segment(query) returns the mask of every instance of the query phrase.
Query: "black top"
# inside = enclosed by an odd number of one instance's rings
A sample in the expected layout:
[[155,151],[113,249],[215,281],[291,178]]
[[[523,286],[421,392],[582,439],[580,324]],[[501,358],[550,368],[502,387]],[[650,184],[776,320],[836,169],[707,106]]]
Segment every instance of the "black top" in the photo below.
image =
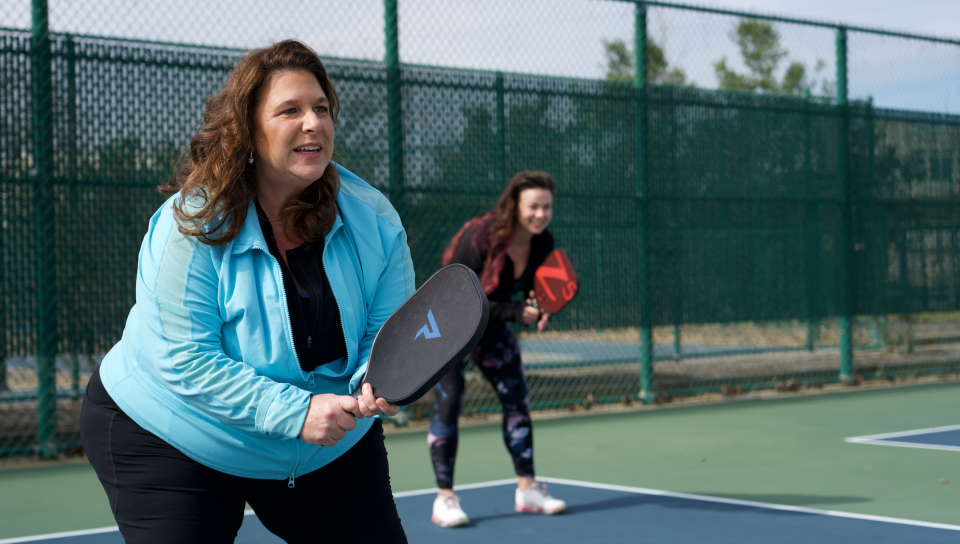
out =
[[[309,373],[319,366],[347,356],[347,352],[339,308],[333,293],[322,262],[324,243],[322,239],[310,249],[300,246],[287,251],[287,258],[290,264],[289,268],[280,254],[271,225],[258,205],[258,219],[270,252],[277,260],[281,269],[296,352],[301,368]],[[294,275],[307,292],[300,294],[293,279]]]
[[[534,288],[534,273],[554,248],[554,239],[549,230],[545,230],[540,234],[532,236],[530,255],[525,269],[519,279],[514,279],[515,272],[513,260],[508,255],[500,273],[498,287],[488,295],[490,314],[490,321],[513,321],[522,324],[522,313],[526,305],[525,301],[517,301],[511,300],[513,294],[523,291],[524,296]],[[488,250],[488,231],[492,222],[488,221],[482,225],[470,228],[463,235],[452,262],[464,264],[473,270],[477,275],[481,277]],[[479,236],[476,244],[472,243],[475,236]]]

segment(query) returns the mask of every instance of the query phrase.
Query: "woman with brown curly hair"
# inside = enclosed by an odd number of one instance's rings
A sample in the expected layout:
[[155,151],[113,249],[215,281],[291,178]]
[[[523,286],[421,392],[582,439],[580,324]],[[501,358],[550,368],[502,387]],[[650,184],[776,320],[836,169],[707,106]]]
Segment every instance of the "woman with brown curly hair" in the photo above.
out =
[[364,374],[373,339],[383,322],[413,293],[415,284],[406,235],[395,211],[383,195],[332,160],[339,103],[333,84],[315,52],[297,41],[286,41],[246,54],[230,74],[222,90],[208,99],[204,120],[175,179],[160,190],[171,197],[151,218],[138,260],[136,299],[121,340],[106,356],[87,388],[81,419],[84,448],[103,485],[125,542],[233,542],[248,503],[266,527],[287,542],[344,541],[362,534],[367,538],[406,543],[392,494],[379,414],[396,415],[398,407],[374,397],[368,384],[358,400],[349,396]]
[[[541,332],[547,324],[550,315],[536,308],[529,298],[524,301],[511,300],[514,294],[522,292],[532,297],[534,272],[542,264],[554,245],[552,234],[547,229],[553,214],[554,181],[547,172],[524,171],[515,175],[501,194],[494,210],[479,215],[465,224],[447,246],[442,258],[443,265],[456,262],[466,265],[476,272],[489,299],[490,317],[486,330],[470,356],[492,386],[503,407],[503,439],[513,460],[518,486],[515,493],[515,503],[517,511],[555,514],[565,511],[566,503],[552,497],[544,485],[534,479],[533,442],[528,393],[517,340],[511,326],[511,322],[527,326],[535,323]],[[428,442],[439,491],[433,507],[432,521],[443,527],[465,526],[470,523],[453,491],[453,472],[458,443],[458,420],[465,388],[464,369],[460,363],[436,385],[434,408],[428,434]]]

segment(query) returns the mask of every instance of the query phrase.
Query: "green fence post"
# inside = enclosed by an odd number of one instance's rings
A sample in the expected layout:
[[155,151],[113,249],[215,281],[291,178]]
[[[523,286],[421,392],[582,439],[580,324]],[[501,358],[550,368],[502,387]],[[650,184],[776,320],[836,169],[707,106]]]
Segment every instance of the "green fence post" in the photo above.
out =
[[402,89],[401,68],[399,56],[398,0],[384,0],[385,16],[385,56],[389,153],[389,192],[390,199],[400,216],[401,220],[405,220],[404,183],[404,163],[403,146],[404,142],[402,108]]
[[[386,88],[387,102],[389,162],[389,182],[388,195],[403,224],[407,223],[404,184],[404,155],[403,146],[404,142],[402,108],[402,79],[399,49],[398,0],[384,0],[384,17]],[[407,425],[410,416],[405,407],[401,407],[399,413],[391,419],[395,426],[400,427]]]
[[805,201],[804,225],[803,229],[805,240],[806,291],[808,308],[807,347],[808,351],[814,351],[818,342],[820,329],[820,307],[821,302],[819,254],[820,250],[819,239],[820,235],[818,201],[819,197],[814,186],[812,167],[812,117],[811,96],[809,91],[804,91],[804,155]]
[[36,264],[35,289],[36,350],[38,381],[38,452],[41,457],[50,458],[57,454],[56,433],[57,421],[55,356],[57,351],[56,316],[55,230],[53,182],[52,77],[52,47],[49,29],[47,0],[32,0],[31,61],[31,88],[34,176],[33,192]]
[[681,359],[681,353],[682,349],[681,342],[681,331],[679,323],[679,318],[677,318],[677,321],[674,325],[674,359],[678,361]]
[[8,390],[6,362],[7,350],[7,337],[6,314],[9,303],[7,299],[7,295],[9,288],[7,282],[8,277],[5,266],[6,256],[5,246],[6,230],[4,223],[6,216],[0,213],[0,393]]
[[69,33],[66,37],[66,54],[68,85],[67,105],[68,131],[67,141],[63,145],[67,147],[67,157],[68,163],[65,172],[67,180],[75,185],[77,181],[77,151],[80,139],[77,130],[77,85],[76,52],[75,37]]
[[5,245],[6,230],[4,227],[4,216],[0,212],[0,392],[7,391],[9,387],[7,381],[6,361],[7,351],[6,320],[6,310],[9,306],[6,296],[8,289],[6,281],[7,275],[5,271],[5,262],[6,258]]
[[502,72],[497,72],[495,80],[496,101],[497,141],[498,165],[499,186],[505,184],[507,179],[506,164],[505,111],[505,101],[504,76]]
[[599,230],[595,230],[594,236],[595,242],[594,246],[595,256],[596,291],[599,308],[598,315],[599,317],[596,323],[598,329],[601,333],[607,328],[606,321],[606,307],[605,302],[604,279],[603,240],[603,233]]
[[[73,199],[77,198],[76,161],[78,144],[76,110],[77,87],[76,68],[76,57],[74,35],[67,34],[65,40],[65,58],[67,66],[67,131],[68,137],[62,140],[62,145],[67,146],[67,165],[62,171],[65,185],[71,188],[68,198]],[[78,351],[79,339],[77,333],[82,316],[77,316],[67,321],[64,332],[66,339],[66,346],[71,356],[71,387],[74,400],[81,399],[80,373]],[[71,266],[75,267],[77,263],[70,259]]]
[[838,238],[839,260],[840,330],[840,380],[848,385],[855,382],[853,363],[853,346],[852,329],[855,293],[851,279],[853,270],[852,233],[852,202],[853,194],[848,172],[849,134],[849,109],[847,93],[848,74],[847,67],[847,28],[837,27],[836,38],[837,101],[838,129],[838,155],[837,172],[842,192],[842,204]]
[[[885,206],[878,187],[875,169],[875,148],[876,144],[874,119],[873,96],[868,96],[865,109],[865,126],[866,138],[868,185],[870,191],[867,198],[870,204],[871,236],[871,242],[874,248],[883,248],[879,251],[886,251],[890,246],[890,238],[888,228],[876,230],[876,225],[886,224]],[[889,296],[885,287],[886,267],[883,263],[887,260],[873,258],[872,281],[870,287],[870,294],[871,300],[881,300],[879,307],[875,305],[872,311],[880,314],[877,324],[880,343],[878,347],[884,349],[889,347],[888,340],[889,336],[886,313],[890,309]]]
[[635,73],[634,82],[636,94],[637,175],[638,243],[639,260],[638,265],[639,280],[640,340],[639,398],[643,403],[652,403],[657,397],[654,384],[652,322],[652,295],[650,257],[650,199],[647,176],[647,139],[648,135],[647,102],[647,52],[646,48],[647,36],[647,6],[645,2],[637,2],[635,6]]

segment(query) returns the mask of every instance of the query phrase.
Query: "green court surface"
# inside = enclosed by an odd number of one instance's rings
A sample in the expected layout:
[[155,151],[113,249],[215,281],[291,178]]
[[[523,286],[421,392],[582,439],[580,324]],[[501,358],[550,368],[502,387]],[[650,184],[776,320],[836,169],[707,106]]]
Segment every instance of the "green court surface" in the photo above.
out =
[[[543,476],[688,493],[958,525],[960,521],[960,452],[845,443],[844,438],[960,424],[960,383],[947,383],[898,388],[855,391],[833,394],[667,408],[617,414],[592,415],[535,422],[535,452],[538,473]],[[0,470],[0,539],[114,525],[104,493],[86,462],[60,465]],[[464,484],[502,479],[511,475],[511,465],[501,440],[499,424],[462,429],[456,484]],[[424,433],[390,434],[387,439],[394,489],[398,492],[431,487],[432,477]]]

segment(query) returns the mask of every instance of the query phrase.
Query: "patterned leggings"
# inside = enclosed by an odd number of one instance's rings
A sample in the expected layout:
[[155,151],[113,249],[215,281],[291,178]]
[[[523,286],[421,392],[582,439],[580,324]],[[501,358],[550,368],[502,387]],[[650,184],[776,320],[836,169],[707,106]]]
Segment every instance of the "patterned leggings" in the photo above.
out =
[[[518,342],[510,326],[503,322],[491,322],[471,356],[493,387],[503,407],[502,433],[505,444],[514,462],[516,475],[534,478],[532,447],[533,441],[529,407],[530,401],[522,366]],[[428,434],[428,442],[438,487],[448,489],[453,487],[454,464],[458,445],[458,419],[463,403],[465,385],[463,363],[459,363],[434,387],[435,399],[432,418]]]

